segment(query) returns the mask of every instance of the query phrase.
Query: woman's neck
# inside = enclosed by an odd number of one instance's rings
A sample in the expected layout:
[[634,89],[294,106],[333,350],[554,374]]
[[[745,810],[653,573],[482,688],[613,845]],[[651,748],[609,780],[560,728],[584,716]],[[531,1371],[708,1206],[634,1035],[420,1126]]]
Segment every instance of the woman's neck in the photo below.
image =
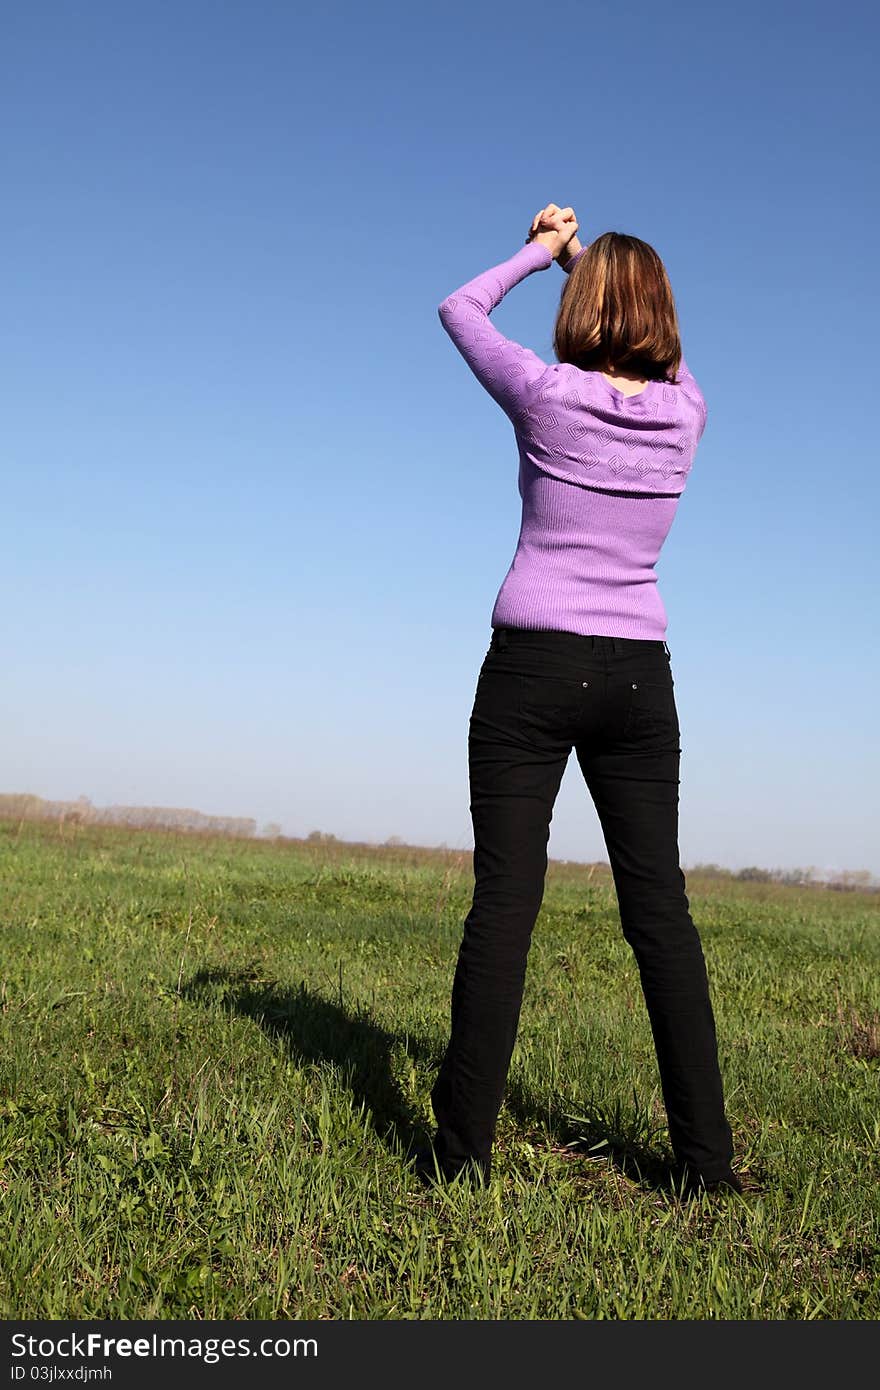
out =
[[647,378],[632,373],[625,370],[617,370],[614,366],[610,365],[603,371],[603,375],[637,383],[643,383],[647,381]]

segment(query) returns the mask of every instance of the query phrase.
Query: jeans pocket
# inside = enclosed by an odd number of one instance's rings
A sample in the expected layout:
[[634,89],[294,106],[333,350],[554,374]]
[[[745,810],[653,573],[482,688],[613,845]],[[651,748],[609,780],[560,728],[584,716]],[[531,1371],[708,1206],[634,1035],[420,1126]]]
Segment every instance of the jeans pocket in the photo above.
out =
[[584,681],[571,677],[530,673],[521,673],[519,685],[519,713],[522,720],[554,723],[576,719],[581,707]]
[[515,671],[485,661],[480,671],[475,691],[471,717],[471,726],[499,726],[508,724],[518,716],[518,677]]
[[644,678],[637,676],[630,680],[623,729],[624,736],[632,736],[673,733],[677,736],[680,731],[674,689],[674,681],[670,670],[665,677],[660,671],[652,671]]

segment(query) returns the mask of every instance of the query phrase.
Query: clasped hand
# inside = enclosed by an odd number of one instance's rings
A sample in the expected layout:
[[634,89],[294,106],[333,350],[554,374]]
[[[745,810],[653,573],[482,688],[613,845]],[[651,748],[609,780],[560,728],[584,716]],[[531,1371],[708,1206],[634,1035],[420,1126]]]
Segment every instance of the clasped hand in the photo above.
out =
[[533,219],[526,242],[537,241],[546,246],[554,259],[567,260],[581,248],[576,236],[578,224],[572,207],[561,208],[551,203],[541,210]]

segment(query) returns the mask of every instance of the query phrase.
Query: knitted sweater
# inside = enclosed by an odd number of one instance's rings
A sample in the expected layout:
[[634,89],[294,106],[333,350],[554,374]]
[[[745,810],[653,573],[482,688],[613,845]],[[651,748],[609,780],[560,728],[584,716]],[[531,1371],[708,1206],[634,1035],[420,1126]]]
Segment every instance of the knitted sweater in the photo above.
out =
[[[654,568],[670,528],[706,422],[707,409],[701,390],[682,359],[677,384],[651,380],[640,393],[626,396],[596,371],[584,371],[569,363],[545,362],[528,348],[502,334],[488,317],[507,291],[532,272],[549,268],[553,259],[546,247],[533,240],[506,260],[480,274],[444,299],[438,311],[443,326],[479,381],[511,420],[518,447],[522,521],[515,554],[495,601],[490,625],[664,640],[668,623]],[[582,251],[561,267],[569,274]]]

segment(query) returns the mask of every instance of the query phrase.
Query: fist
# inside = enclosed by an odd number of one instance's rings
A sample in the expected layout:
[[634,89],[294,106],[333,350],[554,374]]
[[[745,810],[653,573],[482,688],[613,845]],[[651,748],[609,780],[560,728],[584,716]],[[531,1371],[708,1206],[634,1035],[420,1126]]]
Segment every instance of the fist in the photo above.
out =
[[573,210],[570,206],[563,208],[551,203],[539,211],[534,218],[525,243],[535,240],[546,246],[555,260],[576,234],[578,229],[578,223]]

